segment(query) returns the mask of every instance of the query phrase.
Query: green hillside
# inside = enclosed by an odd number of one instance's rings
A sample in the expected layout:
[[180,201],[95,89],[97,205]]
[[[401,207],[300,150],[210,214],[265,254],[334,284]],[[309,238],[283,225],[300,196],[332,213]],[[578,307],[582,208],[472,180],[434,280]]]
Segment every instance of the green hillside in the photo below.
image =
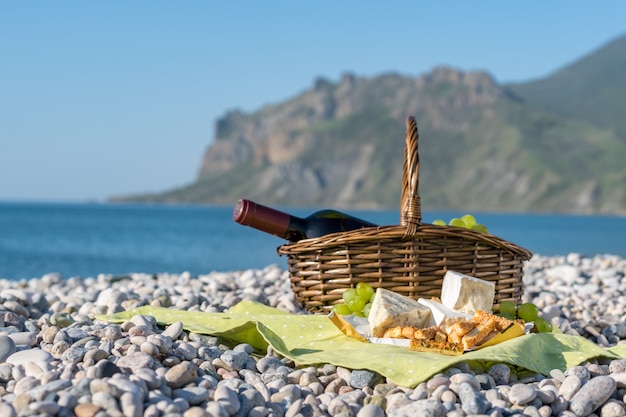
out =
[[626,138],[626,70],[626,35],[612,41],[602,48],[593,52],[574,63],[565,67],[546,78],[529,83],[507,86],[531,105],[561,116],[593,123],[608,130],[614,130],[620,134],[622,138]]
[[442,67],[416,78],[397,74],[385,74],[371,78],[346,74],[336,83],[323,79],[316,80],[312,88],[279,104],[264,107],[252,113],[230,112],[216,122],[215,137],[203,158],[198,179],[189,185],[156,195],[125,197],[117,200],[232,204],[239,198],[244,197],[272,204],[299,206],[370,207],[397,208],[400,196],[405,122],[407,115],[416,116],[420,133],[420,191],[424,209],[453,209],[477,211],[543,211],[585,213],[626,213],[626,121],[622,116],[626,111],[626,40],[624,36],[546,78],[526,84],[500,86],[485,72],[468,72]]

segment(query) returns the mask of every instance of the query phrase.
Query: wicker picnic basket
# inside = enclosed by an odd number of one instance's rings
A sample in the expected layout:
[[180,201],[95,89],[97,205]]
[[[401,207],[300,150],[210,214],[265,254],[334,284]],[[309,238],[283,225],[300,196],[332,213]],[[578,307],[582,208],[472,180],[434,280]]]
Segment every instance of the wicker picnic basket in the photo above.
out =
[[422,224],[420,198],[418,189],[419,177],[418,132],[414,117],[409,117],[407,121],[406,142],[401,197],[400,225],[364,228],[347,232],[332,233],[321,237],[302,240],[279,247],[277,253],[287,256],[291,285],[298,302],[310,312],[328,313],[334,304],[341,302],[343,291],[361,282],[369,283],[374,288],[382,287],[414,299],[439,297],[444,275],[448,269],[493,282],[496,288],[494,308],[502,301],[511,300],[520,303],[523,292],[522,283],[524,262],[532,256],[530,251],[493,235],[463,228]]

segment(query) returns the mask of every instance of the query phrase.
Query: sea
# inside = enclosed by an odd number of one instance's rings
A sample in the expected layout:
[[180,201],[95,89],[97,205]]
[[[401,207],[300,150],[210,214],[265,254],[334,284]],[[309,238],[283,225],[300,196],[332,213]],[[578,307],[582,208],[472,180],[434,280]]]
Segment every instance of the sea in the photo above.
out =
[[[194,276],[217,271],[232,271],[263,268],[274,263],[287,268],[286,258],[277,255],[277,248],[286,242],[281,239],[235,223],[232,218],[232,207],[190,205],[0,202],[0,279],[17,280],[39,277],[49,273],[60,274],[63,278],[76,277],[96,277],[100,274],[123,275],[138,272],[151,274],[188,272]],[[549,214],[472,213],[480,223],[485,224],[491,233],[525,248],[536,254],[551,256],[578,253],[589,257],[599,254],[610,254],[626,257],[626,217]],[[382,225],[399,224],[399,211],[380,211],[346,210],[349,214]],[[461,216],[463,212],[425,212],[421,213],[424,223]],[[304,217],[316,209],[289,209],[277,207],[296,216]]]

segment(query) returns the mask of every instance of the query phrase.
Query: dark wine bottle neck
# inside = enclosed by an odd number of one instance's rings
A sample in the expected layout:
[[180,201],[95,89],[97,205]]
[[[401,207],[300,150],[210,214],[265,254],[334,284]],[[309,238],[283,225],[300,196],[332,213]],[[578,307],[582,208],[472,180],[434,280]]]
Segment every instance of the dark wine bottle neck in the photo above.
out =
[[241,199],[237,202],[233,214],[233,219],[240,224],[252,227],[270,234],[292,241],[300,240],[304,237],[303,228],[304,220],[272,208],[257,204],[248,200]]
[[365,227],[375,227],[376,225],[334,210],[325,210],[319,211],[305,218],[296,217],[278,210],[258,204],[248,200],[242,199],[236,204],[233,214],[234,220],[242,225],[246,225],[293,242],[308,238],[313,238],[336,232],[344,232]]

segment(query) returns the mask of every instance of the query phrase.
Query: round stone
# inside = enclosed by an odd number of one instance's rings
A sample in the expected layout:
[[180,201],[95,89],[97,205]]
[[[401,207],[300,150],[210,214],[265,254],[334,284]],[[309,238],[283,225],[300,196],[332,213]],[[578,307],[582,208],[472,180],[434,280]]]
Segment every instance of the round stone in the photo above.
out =
[[119,368],[129,368],[134,372],[140,369],[145,368],[153,368],[154,360],[151,356],[146,354],[142,352],[135,352],[135,353],[125,356],[119,358],[116,364]]
[[450,380],[448,376],[442,375],[435,375],[435,376],[427,381],[426,386],[429,391],[433,391],[438,387],[441,385],[445,385],[447,388],[450,384]]
[[564,379],[559,389],[559,396],[561,396],[567,401],[571,400],[581,387],[582,383],[581,379],[575,374],[570,374]]
[[51,315],[50,320],[50,324],[54,326],[56,326],[60,328],[64,328],[70,326],[74,321],[70,314],[62,312],[56,312]]
[[42,370],[48,370],[50,366],[50,362],[54,359],[52,355],[45,351],[38,348],[29,349],[18,351],[10,355],[5,361],[15,366],[18,365],[25,366],[27,362],[33,362],[39,366]]
[[4,334],[0,334],[0,363],[4,362],[12,355],[16,352],[16,344],[12,338]]
[[468,382],[464,382],[459,385],[458,390],[458,396],[461,402],[462,410],[467,414],[483,414],[487,411],[488,404],[483,398],[477,390]]
[[509,379],[511,374],[511,369],[507,365],[503,364],[496,364],[491,366],[488,371],[488,375],[492,377],[496,384],[497,385],[505,385],[509,383]]
[[600,417],[622,417],[626,415],[626,411],[625,408],[624,403],[619,402],[615,401],[609,401],[602,406],[600,410]]
[[22,304],[17,301],[13,300],[8,300],[3,303],[3,307],[7,310],[11,311],[18,315],[25,317],[29,317],[29,312],[27,308],[25,308]]
[[257,361],[257,368],[260,373],[264,374],[270,370],[275,370],[284,364],[277,358],[272,356],[266,356],[261,358]]
[[446,409],[442,403],[438,401],[430,399],[414,401],[387,414],[388,417],[412,417],[416,416],[425,417],[446,417],[448,414]]
[[102,407],[96,405],[92,403],[82,403],[77,405],[74,409],[74,414],[75,412],[76,417],[94,417],[98,412],[102,410]]
[[509,400],[515,405],[524,405],[528,404],[534,400],[537,396],[536,390],[532,387],[528,385],[524,384],[514,384],[511,388],[509,392]]
[[160,334],[164,336],[171,338],[173,340],[177,340],[181,334],[183,330],[183,323],[179,321],[171,324]]
[[382,379],[380,375],[375,372],[367,370],[355,370],[350,373],[349,379],[349,383],[352,387],[361,389],[365,387],[373,387],[378,382]]
[[233,415],[239,411],[240,407],[240,403],[239,398],[236,391],[223,384],[217,387],[214,393],[214,401],[218,403],[227,411],[229,415]]
[[14,342],[16,346],[24,346],[31,347],[35,344],[37,337],[37,332],[26,331],[28,332],[18,332],[10,334],[9,336]]
[[239,371],[243,369],[249,357],[247,353],[242,351],[238,352],[231,350],[226,350],[220,357],[221,361],[229,368],[233,370]]
[[385,417],[385,413],[383,409],[379,406],[376,404],[371,403],[363,406],[358,412],[356,417]]
[[175,389],[172,393],[174,397],[178,398],[182,398],[186,401],[192,406],[200,404],[205,401],[209,398],[209,390],[205,388],[199,387],[185,387],[187,388]]
[[3,403],[5,402],[0,402],[0,415],[6,417],[16,417],[17,415],[16,411],[15,410],[11,404]]
[[599,376],[589,380],[585,385],[584,384],[573,397],[570,402],[570,410],[580,416],[586,416],[590,414],[607,401],[612,395],[616,387],[616,381],[608,376]]
[[165,373],[165,379],[170,387],[175,388],[180,388],[192,382],[197,378],[198,374],[198,367],[192,362],[188,361],[184,361],[179,364],[172,367]]

